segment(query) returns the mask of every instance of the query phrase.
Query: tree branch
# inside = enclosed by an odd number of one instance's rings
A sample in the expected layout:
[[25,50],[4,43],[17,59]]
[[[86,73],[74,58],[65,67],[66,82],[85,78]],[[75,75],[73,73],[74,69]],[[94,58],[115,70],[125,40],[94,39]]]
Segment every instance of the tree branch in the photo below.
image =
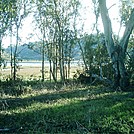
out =
[[114,4],[107,9],[109,10],[114,6],[117,4]]
[[129,38],[131,34],[134,27],[134,8],[131,13],[130,17],[128,21],[125,29],[124,34],[120,42],[120,46],[122,46],[124,55],[125,57],[125,53],[128,45]]

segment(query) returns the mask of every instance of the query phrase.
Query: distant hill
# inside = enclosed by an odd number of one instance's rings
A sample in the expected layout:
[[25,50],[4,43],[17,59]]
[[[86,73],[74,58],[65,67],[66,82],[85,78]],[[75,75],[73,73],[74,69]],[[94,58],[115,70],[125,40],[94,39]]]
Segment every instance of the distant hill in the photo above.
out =
[[[33,50],[32,46],[33,44],[32,42],[29,46],[29,44],[25,44],[20,46],[18,46],[17,51],[17,57],[22,60],[42,60],[42,55],[40,53],[40,49],[38,47]],[[74,60],[80,60],[81,58],[80,50],[79,49],[77,45],[74,49],[73,47],[73,51],[72,56]],[[5,52],[10,55],[11,49],[10,45],[9,47],[5,49]],[[47,60],[47,56],[45,56],[45,60]],[[15,47],[12,48],[14,52],[15,48]]]
[[[28,48],[28,45],[21,45],[23,46],[18,46],[17,53],[19,55],[17,55],[19,59],[26,60],[41,60],[41,55],[38,51],[38,53],[33,50]],[[9,48],[5,49],[5,52],[9,54],[10,54],[11,50],[11,47],[7,47]],[[15,47],[13,47],[13,52],[15,49]]]

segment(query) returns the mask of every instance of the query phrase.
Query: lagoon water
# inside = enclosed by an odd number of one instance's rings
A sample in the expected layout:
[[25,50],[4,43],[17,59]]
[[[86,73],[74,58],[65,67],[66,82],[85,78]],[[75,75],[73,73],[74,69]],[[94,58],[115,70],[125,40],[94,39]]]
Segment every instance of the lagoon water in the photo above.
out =
[[[37,62],[31,62],[28,61],[24,62],[19,62],[18,65],[21,66],[28,66],[39,67],[43,64],[39,61]],[[45,62],[45,66],[49,66],[49,62]],[[10,62],[7,62],[7,66],[10,66]]]
[[[37,67],[41,67],[42,66],[42,62],[40,61],[39,61],[35,62],[37,61],[33,62],[25,61],[27,62],[19,62],[18,65],[21,66],[28,66]],[[79,66],[83,64],[83,62],[81,61],[72,61],[71,64],[71,66]],[[45,61],[45,66],[49,66],[49,62],[47,61]],[[7,67],[11,66],[10,65],[10,62],[7,62]]]

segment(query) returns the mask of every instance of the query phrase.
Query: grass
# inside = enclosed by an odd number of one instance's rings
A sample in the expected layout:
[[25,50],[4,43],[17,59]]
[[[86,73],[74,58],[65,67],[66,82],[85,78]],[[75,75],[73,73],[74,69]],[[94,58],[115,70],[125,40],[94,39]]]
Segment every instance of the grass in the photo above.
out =
[[[38,67],[34,66],[21,66],[20,69],[17,70],[17,75],[18,75],[23,78],[26,79],[32,79],[30,80],[35,79],[40,79],[41,77],[41,67],[37,66]],[[0,70],[0,79],[4,79],[8,77],[9,77],[10,72],[10,68],[9,67],[5,69],[4,68],[1,72]],[[77,70],[82,70],[82,67],[76,66],[71,66],[70,73],[70,78],[74,78],[73,77],[77,72]],[[50,70],[48,66],[46,66],[45,69],[45,79],[48,80],[49,80],[50,74]],[[60,73],[58,69],[58,77],[60,77]]]
[[[52,134],[56,133],[79,134],[84,134],[108,133],[106,134],[112,133],[127,134],[134,133],[134,91],[122,92],[112,91],[109,87],[97,86],[82,85],[78,84],[70,83],[67,85],[55,84],[47,82],[45,83],[36,83],[31,82],[27,83],[25,81],[20,89],[25,89],[25,93],[24,91],[19,94],[6,93],[1,95],[0,104],[0,128],[15,128],[14,132],[11,132],[15,134],[21,133],[19,134],[41,134],[48,133]],[[1,85],[1,91],[4,90]],[[15,89],[18,90],[20,87]]]

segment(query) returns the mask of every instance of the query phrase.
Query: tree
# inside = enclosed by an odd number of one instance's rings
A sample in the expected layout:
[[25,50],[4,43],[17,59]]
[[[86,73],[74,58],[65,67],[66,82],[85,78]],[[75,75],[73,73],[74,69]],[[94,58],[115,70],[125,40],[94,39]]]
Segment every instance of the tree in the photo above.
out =
[[[44,73],[45,71],[45,66],[44,68],[45,62],[45,47],[46,41],[45,43],[46,39],[46,23],[47,25],[46,12],[47,14],[46,6],[42,6],[43,2],[44,1],[37,1],[36,3],[38,11],[37,13],[38,15],[36,17],[36,22],[38,22],[38,26],[40,30],[42,35],[42,40],[41,38],[42,44],[41,42],[42,46],[41,50],[42,60],[42,71],[41,69],[42,75],[42,81],[44,81],[45,77]],[[46,4],[45,1],[44,3]]]
[[[40,14],[36,16],[36,20],[38,23],[40,30],[41,28],[41,32],[42,36],[44,32],[45,36],[45,45],[47,49],[47,53],[48,59],[50,63],[50,81],[51,79],[51,74],[52,76],[54,81],[57,81],[58,75],[57,76],[58,72],[57,69],[59,70],[60,78],[63,83],[69,76],[70,68],[71,55],[72,49],[74,45],[73,38],[74,40],[74,32],[72,29],[71,23],[77,20],[73,20],[72,18],[74,15],[76,16],[78,10],[77,9],[79,5],[79,1],[77,0],[61,0],[63,1],[59,0],[49,1],[45,0],[47,1],[36,1],[38,12],[36,12],[36,14]],[[41,18],[44,18],[43,21]],[[43,46],[42,50],[44,48]]]
[[3,0],[5,1],[0,1],[0,67],[1,67],[3,59],[2,58],[2,42],[3,38],[6,34],[6,32],[8,29],[10,25],[11,15],[12,14],[15,12],[12,8],[12,5],[17,1],[9,0]]
[[51,79],[51,73],[54,80],[54,81],[58,81],[56,80],[55,71],[55,64],[53,64],[53,66],[52,67],[52,62],[54,63],[53,61],[55,58],[54,53],[53,51],[55,47],[54,46],[55,42],[54,44],[54,39],[56,32],[55,27],[53,21],[54,18],[52,17],[54,16],[53,13],[53,2],[51,1],[36,1],[35,4],[36,2],[37,10],[39,12],[35,12],[35,20],[40,31],[42,36],[40,40],[41,40],[42,44],[41,52],[42,56],[42,81],[44,81],[44,57],[46,52],[47,54],[47,55],[50,65],[50,81]]
[[114,42],[114,40],[112,34],[113,34],[112,31],[111,21],[109,16],[108,14],[108,10],[106,6],[106,0],[98,0],[102,19],[102,20],[104,28],[105,40],[108,53],[112,61],[115,75],[114,84],[115,87],[121,86],[120,87],[123,89],[129,85],[129,79],[127,73],[126,67],[125,66],[125,62],[126,52],[130,36],[134,27],[134,9],[132,9],[129,19],[127,19],[127,21],[125,31],[123,36],[119,42],[119,43]]
[[[16,11],[12,19],[13,23],[14,23],[16,32],[15,31],[16,40],[15,49],[12,55],[12,51],[11,53],[12,57],[11,60],[11,65],[12,63],[12,59],[13,61],[13,79],[14,81],[16,80],[17,66],[18,68],[17,63],[18,52],[17,54],[18,46],[20,41],[19,34],[19,29],[21,28],[22,22],[22,21],[28,14],[26,11],[26,4],[28,4],[28,1],[26,0],[18,0],[13,6],[12,8],[15,8]],[[12,46],[11,47],[12,49]]]

